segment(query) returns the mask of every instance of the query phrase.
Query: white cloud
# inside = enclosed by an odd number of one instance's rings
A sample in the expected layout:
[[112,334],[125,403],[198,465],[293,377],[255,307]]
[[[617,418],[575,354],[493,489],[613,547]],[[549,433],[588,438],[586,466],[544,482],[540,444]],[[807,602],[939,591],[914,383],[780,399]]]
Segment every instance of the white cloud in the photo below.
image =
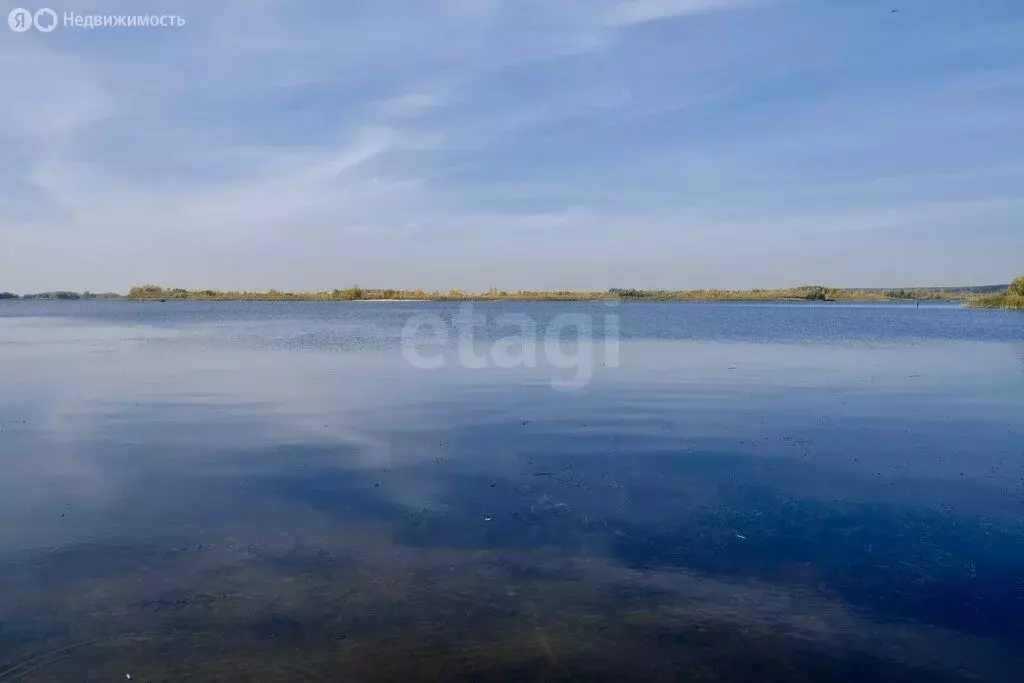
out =
[[610,26],[627,26],[676,17],[733,9],[754,5],[762,0],[622,0],[608,11],[604,22]]

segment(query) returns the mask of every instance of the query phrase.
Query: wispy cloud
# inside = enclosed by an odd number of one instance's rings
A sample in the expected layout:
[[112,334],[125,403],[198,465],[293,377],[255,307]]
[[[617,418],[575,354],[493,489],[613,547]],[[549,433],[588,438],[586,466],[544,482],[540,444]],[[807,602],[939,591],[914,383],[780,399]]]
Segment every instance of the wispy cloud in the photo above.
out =
[[763,1],[764,0],[622,0],[608,11],[605,21],[609,26],[626,26],[682,16],[747,7]]

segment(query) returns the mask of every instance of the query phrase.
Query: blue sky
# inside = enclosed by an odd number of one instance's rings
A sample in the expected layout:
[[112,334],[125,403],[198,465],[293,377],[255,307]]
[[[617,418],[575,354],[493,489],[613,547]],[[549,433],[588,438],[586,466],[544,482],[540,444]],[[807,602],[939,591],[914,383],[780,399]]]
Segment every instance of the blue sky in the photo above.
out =
[[104,28],[0,33],[0,290],[122,290],[143,282],[185,287],[319,289],[352,285],[439,288],[771,287],[811,283],[860,286],[997,283],[1024,272],[1024,1],[1004,0],[464,0],[96,2],[49,5],[60,13],[177,14],[186,19],[183,28]]

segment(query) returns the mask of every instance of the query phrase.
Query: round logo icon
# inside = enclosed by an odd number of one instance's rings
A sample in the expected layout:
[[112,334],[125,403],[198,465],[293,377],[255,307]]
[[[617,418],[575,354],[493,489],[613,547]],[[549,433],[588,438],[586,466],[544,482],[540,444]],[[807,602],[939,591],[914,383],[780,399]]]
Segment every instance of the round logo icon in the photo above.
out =
[[16,32],[24,32],[33,26],[33,15],[29,10],[22,8],[15,8],[9,12],[8,21],[10,29]]
[[34,15],[34,21],[35,27],[38,31],[46,33],[53,31],[57,24],[57,16],[55,11],[49,8],[43,8],[36,11]]

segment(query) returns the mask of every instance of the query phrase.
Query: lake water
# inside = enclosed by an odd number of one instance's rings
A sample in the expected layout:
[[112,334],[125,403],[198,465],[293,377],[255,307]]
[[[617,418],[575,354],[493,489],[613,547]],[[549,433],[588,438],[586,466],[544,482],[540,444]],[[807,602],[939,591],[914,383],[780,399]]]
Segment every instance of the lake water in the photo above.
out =
[[[457,303],[269,303],[0,301],[0,682],[15,681],[416,681],[651,680],[742,681],[1020,681],[1024,663],[1024,314],[935,304],[490,303],[474,306],[484,321],[470,345],[486,367],[470,369],[458,356]],[[541,339],[538,363],[516,368],[493,361],[509,313],[533,322],[541,338],[567,313],[593,322],[595,344],[559,336],[563,357],[552,357]],[[435,369],[417,368],[402,335],[416,316],[453,325],[421,350]]]

